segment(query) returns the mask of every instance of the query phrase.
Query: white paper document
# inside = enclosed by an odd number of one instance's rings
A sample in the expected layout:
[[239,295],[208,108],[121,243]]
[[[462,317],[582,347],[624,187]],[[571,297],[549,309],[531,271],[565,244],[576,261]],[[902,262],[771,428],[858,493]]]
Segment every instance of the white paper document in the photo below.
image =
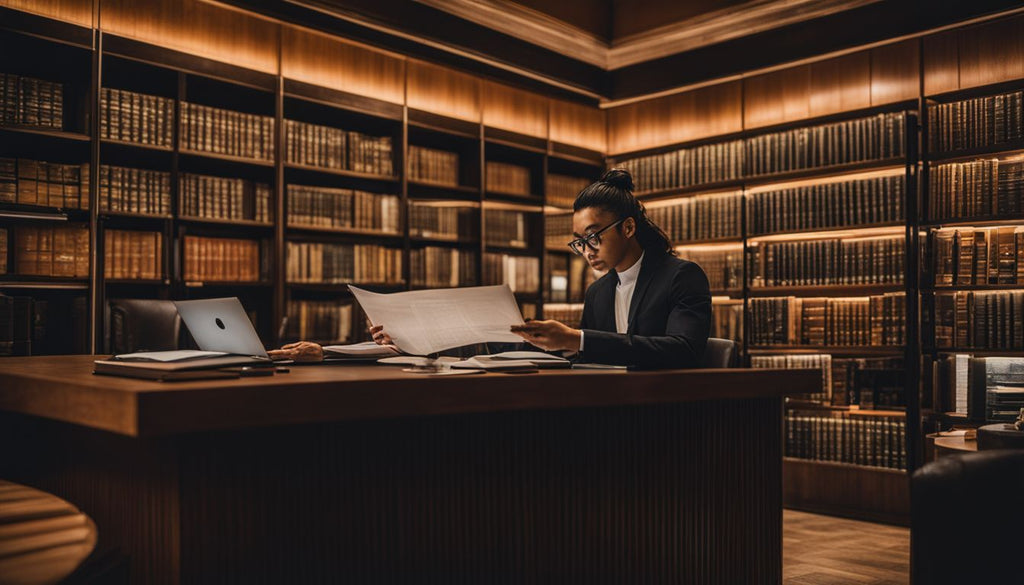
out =
[[426,355],[469,344],[489,342],[523,342],[522,338],[510,331],[510,326],[523,324],[523,319],[510,288],[506,285],[410,291],[386,294],[375,293],[350,286],[352,292],[373,325],[382,325],[397,347],[407,354]]
[[171,362],[213,357],[226,356],[226,352],[214,351],[190,350],[169,350],[167,351],[141,352],[117,355],[114,359],[129,361],[133,360],[142,361]]
[[371,341],[345,345],[335,345],[323,346],[323,350],[325,354],[349,357],[385,357],[397,355],[399,352],[394,346],[388,345],[381,345]]

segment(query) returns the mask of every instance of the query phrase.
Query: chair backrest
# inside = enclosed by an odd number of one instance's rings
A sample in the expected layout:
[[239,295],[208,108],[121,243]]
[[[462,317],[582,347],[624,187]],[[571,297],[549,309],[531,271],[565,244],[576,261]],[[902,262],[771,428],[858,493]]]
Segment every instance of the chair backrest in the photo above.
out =
[[911,478],[911,574],[914,585],[937,585],[973,583],[1021,583],[1020,555],[1024,509],[1019,501],[1024,489],[1024,450],[992,450],[941,457],[917,470]]
[[735,341],[721,338],[709,338],[707,342],[704,354],[703,363],[703,368],[732,368],[736,366],[737,360],[736,344]]
[[182,323],[174,303],[167,300],[137,299],[119,299],[109,301],[107,322],[108,342],[108,353],[119,354],[145,350],[153,351],[172,350],[182,348]]

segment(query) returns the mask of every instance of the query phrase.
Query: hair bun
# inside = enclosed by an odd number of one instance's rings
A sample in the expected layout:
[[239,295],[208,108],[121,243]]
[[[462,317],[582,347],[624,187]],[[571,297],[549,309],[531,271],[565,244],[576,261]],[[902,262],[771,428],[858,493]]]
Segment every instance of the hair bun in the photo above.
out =
[[620,168],[614,168],[604,173],[600,180],[602,182],[621,189],[631,192],[635,189],[631,174],[627,170]]

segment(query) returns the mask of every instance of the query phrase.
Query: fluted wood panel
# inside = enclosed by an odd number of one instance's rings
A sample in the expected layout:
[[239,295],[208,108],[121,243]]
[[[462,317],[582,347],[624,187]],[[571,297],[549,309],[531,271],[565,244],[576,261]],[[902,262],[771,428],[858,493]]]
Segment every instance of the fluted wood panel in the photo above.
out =
[[583,105],[556,99],[550,99],[550,139],[553,141],[581,147],[600,152],[607,150],[605,112],[596,107]]
[[949,31],[928,36],[923,39],[923,54],[922,54],[925,95],[932,95],[943,92],[954,91],[960,88],[959,71],[958,41],[959,31]]
[[1024,15],[1009,18],[960,30],[959,51],[961,89],[1024,78]]
[[870,55],[867,50],[810,64],[810,93],[809,114],[813,117],[870,107],[871,103],[871,66]]
[[875,106],[915,99],[920,95],[920,42],[917,38],[876,48],[871,50],[871,105]]
[[549,107],[547,98],[531,92],[492,82],[483,81],[483,123],[487,126],[511,131],[530,136],[548,138],[548,111]]
[[744,80],[744,122],[746,128],[755,128],[807,118],[810,114],[811,66],[803,65],[751,77]]
[[788,508],[905,525],[909,525],[910,497],[910,479],[907,473],[893,470],[864,468],[851,465],[799,460],[787,458],[783,463],[784,503]]
[[707,87],[610,109],[608,115],[609,152],[615,154],[734,132],[742,130],[742,83],[737,81]]
[[87,27],[93,27],[93,0],[0,0],[0,6],[20,10]]
[[295,27],[282,26],[282,39],[281,68],[284,77],[337,90],[399,104],[404,102],[404,59],[396,56]]
[[477,78],[448,68],[410,59],[407,63],[407,103],[410,108],[416,109],[474,122],[481,122],[481,81]]
[[101,0],[100,26],[106,32],[267,73],[277,74],[280,26],[244,13],[197,0],[149,0],[142,2],[131,0]]

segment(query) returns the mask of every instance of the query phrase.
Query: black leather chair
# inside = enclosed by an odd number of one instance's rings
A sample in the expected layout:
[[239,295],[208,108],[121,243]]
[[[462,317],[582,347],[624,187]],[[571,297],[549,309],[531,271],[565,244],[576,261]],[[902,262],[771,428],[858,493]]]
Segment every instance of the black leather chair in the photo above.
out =
[[144,299],[118,299],[109,301],[107,307],[107,352],[114,354],[131,353],[137,351],[155,351],[179,349],[188,345],[183,336],[182,322],[173,301]]
[[731,368],[736,367],[737,361],[736,341],[718,338],[709,338],[705,350],[702,368]]
[[915,585],[943,585],[1024,583],[1024,564],[1021,560],[1024,543],[1024,450],[994,450],[942,457],[918,469],[911,478],[911,582]]

